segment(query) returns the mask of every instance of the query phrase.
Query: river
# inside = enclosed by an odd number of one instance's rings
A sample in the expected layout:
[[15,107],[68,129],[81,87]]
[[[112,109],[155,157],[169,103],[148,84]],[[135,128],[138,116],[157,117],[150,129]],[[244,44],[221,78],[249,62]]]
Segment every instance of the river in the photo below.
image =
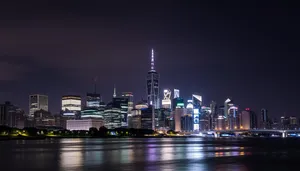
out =
[[36,170],[51,171],[108,171],[112,170],[119,171],[129,171],[133,170],[142,171],[165,171],[169,170],[188,171],[224,171],[228,170],[233,171],[257,171],[261,170],[265,171],[274,170],[299,170],[300,147],[300,140],[292,139],[289,140],[285,139],[216,139],[191,138],[116,138],[107,139],[93,138],[75,139],[57,139],[35,140],[22,140],[0,141],[0,163],[1,171],[32,171]]

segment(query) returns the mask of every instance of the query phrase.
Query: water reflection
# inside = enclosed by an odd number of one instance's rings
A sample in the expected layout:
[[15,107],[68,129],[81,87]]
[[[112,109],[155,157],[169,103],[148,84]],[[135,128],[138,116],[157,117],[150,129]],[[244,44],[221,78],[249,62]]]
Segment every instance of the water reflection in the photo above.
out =
[[[0,164],[5,167],[9,167],[11,171],[22,170],[41,170],[45,171],[68,170],[80,171],[93,170],[97,171],[102,170],[156,170],[186,170],[190,171],[199,170],[240,170],[247,171],[247,162],[258,163],[257,156],[252,161],[247,159],[253,155],[266,154],[259,146],[246,146],[238,141],[233,143],[224,140],[214,140],[206,141],[201,138],[181,138],[173,139],[169,138],[153,139],[138,139],[130,138],[128,139],[60,139],[37,141],[22,141],[0,142]],[[278,155],[278,150],[274,149],[274,155]],[[289,152],[284,154],[288,156]],[[247,157],[245,161],[241,160]]]
[[81,143],[84,141],[81,139],[73,139],[74,141],[63,139],[61,140],[60,157],[60,167],[63,168],[75,168],[83,165],[83,146],[81,145],[71,145],[74,144]]

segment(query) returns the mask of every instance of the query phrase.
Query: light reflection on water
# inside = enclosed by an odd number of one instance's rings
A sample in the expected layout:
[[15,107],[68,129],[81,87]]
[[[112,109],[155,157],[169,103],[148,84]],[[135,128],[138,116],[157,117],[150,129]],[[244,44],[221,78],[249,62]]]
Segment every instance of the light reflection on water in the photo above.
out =
[[[16,144],[10,144],[7,142],[2,143],[0,147],[1,153],[0,160],[0,164],[4,163],[18,163],[18,166],[11,165],[11,170],[14,171],[20,168],[26,168],[30,170],[39,169],[43,168],[44,171],[67,170],[83,171],[86,170],[174,170],[227,170],[247,170],[245,166],[239,163],[235,163],[228,165],[216,162],[208,162],[219,158],[222,162],[226,157],[234,157],[252,155],[248,150],[250,148],[238,145],[228,145],[206,143],[202,138],[182,138],[174,139],[168,138],[154,139],[137,139],[131,138],[129,139],[61,139],[38,141],[31,141],[13,142]],[[7,155],[10,157],[3,157]]]

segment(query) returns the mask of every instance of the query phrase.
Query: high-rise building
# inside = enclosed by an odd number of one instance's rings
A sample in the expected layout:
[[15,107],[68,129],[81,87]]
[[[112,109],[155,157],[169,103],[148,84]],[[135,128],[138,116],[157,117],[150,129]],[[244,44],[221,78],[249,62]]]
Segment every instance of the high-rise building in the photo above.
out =
[[224,111],[223,109],[224,113],[224,117],[227,118],[228,116],[228,111],[229,105],[227,104],[232,103],[232,100],[228,98],[227,98],[224,103]]
[[211,110],[210,121],[210,129],[212,130],[216,129],[217,125],[217,121],[218,115],[217,116],[218,111],[217,104],[215,101],[212,101],[210,105]]
[[180,92],[179,89],[174,89],[174,99],[177,98],[181,97],[180,96]]
[[228,115],[227,120],[227,126],[229,130],[238,129],[239,129],[239,122],[238,107],[233,104],[228,104],[229,106],[228,105],[228,109],[227,113],[228,113],[227,117]]
[[157,71],[155,70],[154,59],[154,51],[152,48],[151,53],[151,68],[148,72],[147,77],[147,96],[148,104],[151,105],[156,109],[160,108],[159,93],[159,75]]
[[184,108],[176,108],[174,112],[174,117],[175,127],[175,131],[179,131],[178,132],[182,131],[182,127],[183,125],[181,124],[182,120],[182,116],[183,118],[186,112]]
[[225,130],[226,128],[225,117],[223,115],[219,115],[217,119],[217,121],[216,128],[214,129],[219,130]]
[[262,110],[261,108],[261,128],[264,129],[269,129],[270,127],[270,125],[268,115],[268,110],[263,108]]
[[[158,113],[158,109],[154,109],[153,111],[152,106],[149,106],[151,107],[145,109],[141,109],[141,128],[144,129],[153,129],[153,124],[155,127],[154,129],[158,127],[159,126],[158,123],[158,119],[157,115]],[[153,113],[154,110],[154,119],[152,119]],[[153,122],[154,120],[154,124]]]
[[164,97],[162,101],[162,108],[169,109],[171,109],[171,90],[170,89],[166,89],[163,91],[163,95]]
[[21,109],[15,106],[9,102],[8,101],[3,104],[0,104],[0,125],[6,125],[10,127],[14,127],[22,129],[24,126],[24,111]]
[[280,121],[280,129],[281,129],[285,130],[289,128],[290,121],[289,117],[285,116],[282,116],[280,119],[281,123]]
[[121,126],[123,127],[127,127],[128,125],[127,119],[128,113],[128,98],[126,97],[117,97],[119,98],[115,97],[117,98],[113,98],[113,106],[120,109],[121,119]]
[[103,116],[104,122],[104,126],[109,129],[120,128],[122,125],[121,108],[120,107],[116,107],[112,102],[110,103],[108,103],[104,111]]
[[34,112],[38,110],[42,110],[41,109],[45,111],[48,111],[48,96],[44,95],[37,94],[33,95],[30,95],[29,98],[29,117],[32,118],[34,117]]
[[196,108],[201,109],[202,103],[202,96],[194,94],[193,93],[192,97],[194,108]]
[[132,112],[130,111],[133,110],[134,106],[133,93],[131,92],[122,92],[122,97],[124,97],[128,99],[128,113]]
[[96,107],[96,108],[100,107],[101,97],[101,95],[96,93],[87,93],[86,100],[86,107]]
[[81,97],[76,95],[64,95],[66,96],[62,96],[62,104],[61,108],[63,116],[68,117],[75,117],[80,113],[81,109]]
[[201,113],[199,117],[199,130],[202,131],[206,131],[211,130],[211,109],[210,107],[202,106],[201,109],[200,113]]
[[185,99],[178,97],[173,99],[173,103],[171,104],[173,104],[172,107],[173,111],[177,108],[184,108],[184,100]]
[[245,109],[245,110],[241,112],[239,119],[240,119],[240,129],[246,130],[253,129],[257,129],[257,118],[255,113],[248,108]]

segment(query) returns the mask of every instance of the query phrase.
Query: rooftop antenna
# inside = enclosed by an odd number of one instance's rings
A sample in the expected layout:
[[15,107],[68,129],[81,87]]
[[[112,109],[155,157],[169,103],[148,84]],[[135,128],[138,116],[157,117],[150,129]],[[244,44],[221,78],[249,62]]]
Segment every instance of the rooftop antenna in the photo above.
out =
[[154,59],[154,51],[152,47],[151,54],[151,69],[152,71],[155,70]]
[[116,87],[114,83],[114,91],[113,96],[115,99],[116,95]]

